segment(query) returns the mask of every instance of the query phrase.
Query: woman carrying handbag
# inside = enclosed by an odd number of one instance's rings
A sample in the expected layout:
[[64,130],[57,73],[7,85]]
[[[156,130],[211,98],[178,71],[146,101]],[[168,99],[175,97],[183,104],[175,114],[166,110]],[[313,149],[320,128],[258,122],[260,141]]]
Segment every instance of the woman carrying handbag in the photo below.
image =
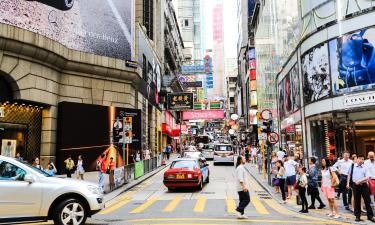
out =
[[322,158],[322,172],[321,170],[322,178],[322,184],[321,189],[329,203],[329,208],[332,212],[327,215],[330,217],[332,217],[336,219],[341,217],[340,216],[338,210],[338,208],[335,201],[335,186],[337,186],[339,182],[336,173],[332,170],[330,161],[328,158],[324,158],[323,160]]

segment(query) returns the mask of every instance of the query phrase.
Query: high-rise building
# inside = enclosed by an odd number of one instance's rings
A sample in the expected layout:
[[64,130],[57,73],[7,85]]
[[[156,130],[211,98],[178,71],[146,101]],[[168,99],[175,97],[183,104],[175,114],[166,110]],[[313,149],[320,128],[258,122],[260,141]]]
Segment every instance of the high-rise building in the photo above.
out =
[[213,88],[208,91],[208,98],[213,100],[215,99],[219,100],[224,99],[225,94],[225,66],[224,45],[223,10],[223,0],[216,0],[215,4],[213,8]]
[[203,58],[201,44],[202,40],[201,35],[201,14],[202,10],[201,5],[201,0],[178,0],[174,2],[176,2],[178,22],[179,22],[184,43],[185,49],[184,55],[186,60],[202,60]]

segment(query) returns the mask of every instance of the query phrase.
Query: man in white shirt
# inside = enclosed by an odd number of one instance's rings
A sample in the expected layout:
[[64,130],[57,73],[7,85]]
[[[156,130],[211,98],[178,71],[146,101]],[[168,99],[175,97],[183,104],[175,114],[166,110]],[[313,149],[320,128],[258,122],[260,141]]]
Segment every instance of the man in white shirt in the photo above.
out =
[[294,154],[290,154],[288,159],[284,164],[285,173],[287,177],[286,179],[286,183],[288,190],[288,195],[287,199],[290,199],[292,195],[292,188],[296,182],[296,168],[298,164],[297,162],[292,159],[293,155]]
[[285,152],[283,151],[282,151],[281,147],[277,153],[276,152],[278,160],[283,160],[284,156],[285,156]]
[[236,209],[237,218],[240,219],[247,219],[247,216],[244,215],[244,211],[246,207],[250,202],[250,197],[248,187],[249,189],[249,184],[247,176],[247,172],[244,166],[246,162],[246,160],[244,156],[239,156],[237,157],[236,170],[236,188],[238,192],[239,198],[239,204],[237,208]]
[[350,210],[349,206],[348,205],[348,190],[346,187],[348,175],[349,168],[350,169],[353,162],[349,157],[350,157],[350,155],[348,151],[345,151],[343,155],[343,159],[337,161],[332,167],[337,170],[340,176],[339,179],[340,179],[340,183],[339,187],[341,194],[342,192],[343,200],[343,204],[346,210]]

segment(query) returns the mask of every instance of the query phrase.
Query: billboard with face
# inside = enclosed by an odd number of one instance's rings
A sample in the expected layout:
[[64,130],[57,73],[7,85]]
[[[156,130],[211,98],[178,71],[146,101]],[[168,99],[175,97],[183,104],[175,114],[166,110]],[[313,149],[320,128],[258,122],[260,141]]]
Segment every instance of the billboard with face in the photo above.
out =
[[279,100],[278,99],[279,105],[279,110],[280,118],[284,118],[297,111],[301,106],[300,84],[299,83],[298,70],[297,63],[289,72],[279,84],[278,86]]
[[332,82],[332,86],[333,94],[342,94],[351,92],[371,89],[375,88],[375,52],[374,48],[375,40],[375,27],[370,28],[366,28],[352,33],[346,34],[329,42]]
[[318,46],[311,49],[306,53],[302,57],[301,63],[302,63],[303,92],[303,95],[305,104],[308,104],[326,97],[330,94],[331,87],[330,82],[330,71],[328,49],[328,43],[323,44]]
[[45,0],[36,0],[32,1],[18,0],[2,0],[0,3],[0,23],[4,23],[22,28],[42,35],[54,40],[71,49],[126,60],[132,59],[132,52],[134,24],[134,0],[55,0],[51,1]]

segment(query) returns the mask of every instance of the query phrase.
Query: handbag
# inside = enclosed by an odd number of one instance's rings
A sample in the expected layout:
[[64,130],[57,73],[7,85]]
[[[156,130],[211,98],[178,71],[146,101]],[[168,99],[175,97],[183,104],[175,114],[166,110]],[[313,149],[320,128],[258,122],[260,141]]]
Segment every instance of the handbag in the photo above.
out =
[[335,187],[339,186],[340,182],[336,173],[331,171],[331,169],[329,169],[330,175],[331,173],[332,186]]
[[352,87],[354,86],[370,84],[375,82],[375,53],[373,45],[368,40],[363,38],[363,36],[368,29],[364,29],[359,32],[352,34],[348,40],[342,43],[340,57],[340,79],[344,81],[345,85],[344,88]]
[[278,178],[273,178],[273,186],[280,186],[280,179]]
[[302,205],[302,201],[300,196],[298,194],[296,197],[296,201],[297,205]]
[[371,195],[375,195],[375,180],[374,179],[370,179],[369,181],[368,179],[369,190],[370,188],[370,193]]

